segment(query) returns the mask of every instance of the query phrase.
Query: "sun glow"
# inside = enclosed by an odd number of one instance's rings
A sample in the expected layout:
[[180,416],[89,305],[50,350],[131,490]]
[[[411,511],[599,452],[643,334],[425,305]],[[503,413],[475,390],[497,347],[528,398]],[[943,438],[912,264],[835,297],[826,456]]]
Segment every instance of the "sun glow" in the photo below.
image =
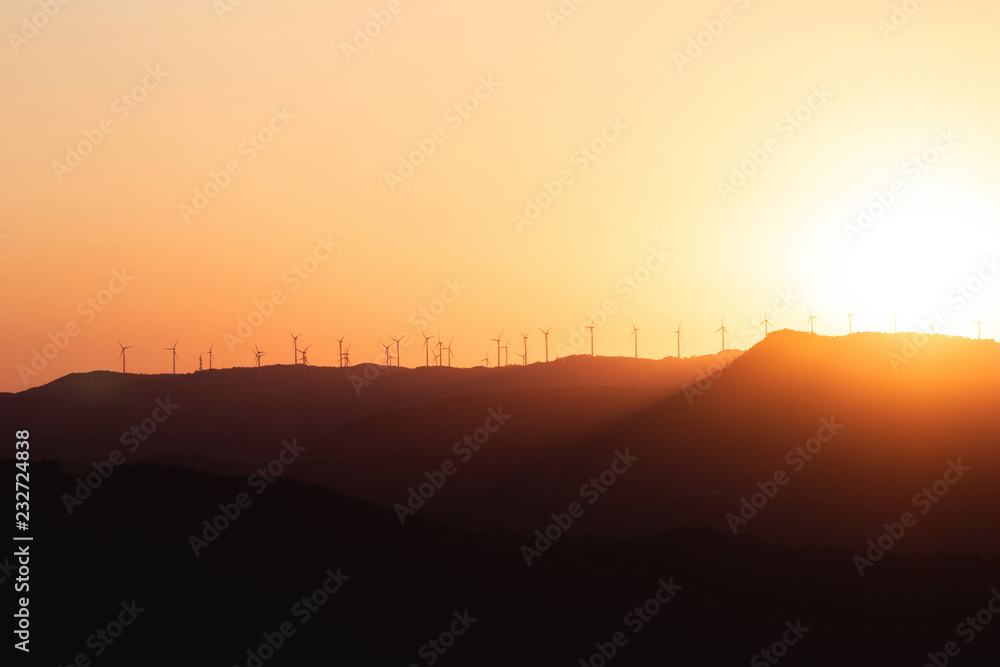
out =
[[969,335],[968,320],[978,318],[990,295],[1000,289],[1000,278],[992,268],[998,244],[989,232],[994,214],[992,204],[963,188],[930,180],[897,195],[883,190],[881,202],[876,193],[868,203],[841,209],[806,245],[799,268],[806,300],[836,311],[846,307],[860,315],[854,322],[859,329],[887,331],[925,328],[933,318],[936,332]]

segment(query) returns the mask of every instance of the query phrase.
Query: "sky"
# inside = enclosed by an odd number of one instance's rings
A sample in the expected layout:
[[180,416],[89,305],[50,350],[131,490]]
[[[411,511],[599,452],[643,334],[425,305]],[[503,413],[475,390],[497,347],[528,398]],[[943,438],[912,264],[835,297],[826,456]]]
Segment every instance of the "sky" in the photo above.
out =
[[511,337],[509,362],[520,363],[521,333],[528,333],[528,362],[543,359],[546,328],[551,358],[589,351],[591,321],[597,355],[633,355],[636,326],[641,357],[675,356],[679,324],[683,356],[719,352],[723,316],[727,347],[746,349],[762,339],[764,308],[772,327],[807,330],[810,311],[818,334],[843,335],[851,311],[854,330],[893,330],[926,329],[963,336],[1000,336],[996,162],[1000,155],[999,6],[985,1],[812,3],[792,0],[644,1],[351,0],[332,4],[315,0],[177,0],[137,3],[102,0],[9,0],[0,7],[4,103],[0,109],[0,318],[5,344],[0,352],[0,391],[20,391],[74,372],[121,370],[120,339],[130,373],[169,373],[175,340],[178,372],[192,372],[211,345],[215,368],[252,365],[257,344],[267,363],[293,363],[292,330],[313,365],[337,365],[341,337],[354,363],[384,360],[383,343],[401,337],[402,366],[424,364],[422,331],[451,343],[454,365],[496,364],[495,336]]

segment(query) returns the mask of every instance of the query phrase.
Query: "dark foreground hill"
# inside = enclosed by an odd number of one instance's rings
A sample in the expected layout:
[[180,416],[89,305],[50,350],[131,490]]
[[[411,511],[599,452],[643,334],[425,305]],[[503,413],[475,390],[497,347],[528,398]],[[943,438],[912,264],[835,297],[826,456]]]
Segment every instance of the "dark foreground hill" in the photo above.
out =
[[[562,665],[603,664],[598,651],[615,652],[611,665],[699,665],[772,664],[757,654],[767,649],[791,665],[921,665],[951,641],[961,651],[955,665],[993,665],[1000,648],[1000,628],[986,624],[972,634],[965,619],[985,608],[1000,580],[1000,562],[956,557],[888,556],[862,579],[846,551],[787,548],[717,531],[677,529],[639,540],[594,539],[570,529],[528,567],[520,550],[528,536],[463,532],[415,517],[402,527],[392,512],[317,486],[279,479],[258,496],[244,478],[147,465],[120,467],[70,516],[58,496],[73,481],[50,462],[32,466],[31,664],[69,665],[81,654],[94,665]],[[216,535],[195,557],[189,538],[246,491],[252,501]],[[10,547],[3,554],[5,600],[13,599]],[[6,479],[14,478],[9,459],[0,468]]]

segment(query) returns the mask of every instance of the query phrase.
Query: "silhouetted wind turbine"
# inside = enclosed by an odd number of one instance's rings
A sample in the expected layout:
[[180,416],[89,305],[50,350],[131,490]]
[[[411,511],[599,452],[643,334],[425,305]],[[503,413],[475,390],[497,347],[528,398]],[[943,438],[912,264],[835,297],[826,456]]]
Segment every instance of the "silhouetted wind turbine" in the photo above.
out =
[[728,332],[724,325],[724,315],[722,321],[722,326],[713,333],[717,333],[722,332],[722,351],[725,352],[725,334]]
[[308,349],[311,347],[311,344],[305,347],[302,351],[301,349],[301,354],[302,364],[304,365],[308,365],[307,357],[307,353]]
[[763,319],[761,323],[756,326],[764,326],[765,330],[765,338],[768,334],[768,328],[771,324],[768,319],[766,312],[766,307],[763,314]]
[[509,343],[511,338],[509,336],[506,342],[503,347],[504,351],[504,366],[509,365]]
[[810,333],[814,333],[814,320],[820,318],[820,316],[815,316],[811,313],[811,309],[806,308],[809,315],[808,323],[810,327]]
[[202,354],[207,354],[209,357],[209,367],[210,371],[212,369],[212,365],[213,353],[212,351],[214,346],[214,343],[212,343],[209,350]]
[[489,350],[488,348],[485,358],[482,360],[480,360],[480,363],[485,363],[486,367],[489,368],[490,366],[488,355]]
[[502,339],[502,335],[503,331],[501,331],[500,335],[494,339],[488,339],[497,343],[497,347],[498,357],[497,365],[499,368],[500,362],[500,352]]
[[177,357],[176,348],[179,338],[172,347],[164,348],[164,350],[172,351],[172,362],[173,374],[177,373],[176,372],[176,361]]
[[977,324],[977,339],[981,339],[981,325],[983,317],[982,315],[979,320],[975,321],[972,322],[976,324]]
[[396,345],[396,352],[397,368],[400,364],[400,354],[399,345],[401,338],[399,339],[390,336],[390,339],[394,341]]
[[255,344],[253,352],[255,356],[255,360],[258,371],[258,379],[260,382],[261,372],[260,370],[261,366],[261,357],[267,353],[259,350],[256,343]]
[[118,342],[121,348],[120,357],[123,363],[123,368],[122,373],[125,374],[125,350],[132,348],[134,346],[124,346],[119,339]]
[[345,366],[345,367],[349,368],[350,367],[349,356],[349,352],[351,345],[350,343],[345,351],[344,350],[343,357],[343,362]]
[[344,367],[344,356],[343,343],[345,336],[338,339],[339,351],[339,367]]
[[391,344],[384,344],[380,339],[379,343],[384,347],[385,351],[385,359],[386,359],[385,363],[386,367],[391,367],[391,354],[390,352]]
[[681,326],[683,321],[682,319],[678,326],[678,329],[673,332],[677,335],[677,356],[679,360],[681,357],[680,348],[680,344],[682,339],[681,334]]
[[584,327],[590,330],[591,346],[591,355],[594,356],[594,331],[595,327],[593,323],[596,319],[595,317],[592,321],[591,325]]
[[633,331],[629,338],[633,338],[634,336],[635,342],[635,358],[638,359],[638,338],[637,333],[641,330],[635,327],[634,321],[630,320],[632,324]]
[[449,345],[442,349],[447,350],[448,354],[448,367],[450,368],[452,365],[452,354],[451,345],[454,339],[453,338],[449,340]]
[[440,330],[437,336],[438,341],[437,345],[438,351],[436,356],[438,360],[438,366],[443,368],[443,339],[441,339]]
[[293,339],[293,348],[294,364],[298,365],[298,356],[297,339],[301,334],[298,335],[292,334],[290,330],[289,332]]
[[856,314],[851,313],[849,309],[847,309],[847,324],[849,328],[849,334],[853,334],[853,318]]
[[527,352],[528,350],[527,345],[528,335],[523,332],[520,332],[522,336],[523,340],[523,354],[521,355],[523,358],[523,365],[527,366]]
[[551,326],[548,330],[543,330],[539,328],[539,331],[543,333],[545,338],[545,358],[546,364],[549,360],[548,351],[548,335],[551,330]]
[[428,336],[422,331],[421,333],[424,339],[425,359],[425,365],[429,367],[430,365],[429,361],[430,357],[430,350],[429,341],[433,338]]

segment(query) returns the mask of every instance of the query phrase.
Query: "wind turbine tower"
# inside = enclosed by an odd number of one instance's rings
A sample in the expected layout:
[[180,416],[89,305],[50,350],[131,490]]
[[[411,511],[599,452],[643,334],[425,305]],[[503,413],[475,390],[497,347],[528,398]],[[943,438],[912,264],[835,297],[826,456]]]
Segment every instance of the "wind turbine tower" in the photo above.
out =
[[125,367],[125,351],[133,347],[134,346],[124,346],[119,339],[118,342],[121,348],[120,357],[122,360],[122,371],[123,375],[126,372]]
[[543,333],[545,338],[545,360],[547,364],[549,360],[548,349],[548,336],[550,332],[552,327],[547,330],[538,329]]
[[722,332],[722,350],[724,353],[725,349],[725,334],[728,332],[724,325],[724,315],[722,321],[722,326],[713,333],[717,333]]
[[172,347],[164,348],[164,350],[172,351],[172,371],[174,375],[176,372],[176,363],[177,355],[176,348],[179,338]]

